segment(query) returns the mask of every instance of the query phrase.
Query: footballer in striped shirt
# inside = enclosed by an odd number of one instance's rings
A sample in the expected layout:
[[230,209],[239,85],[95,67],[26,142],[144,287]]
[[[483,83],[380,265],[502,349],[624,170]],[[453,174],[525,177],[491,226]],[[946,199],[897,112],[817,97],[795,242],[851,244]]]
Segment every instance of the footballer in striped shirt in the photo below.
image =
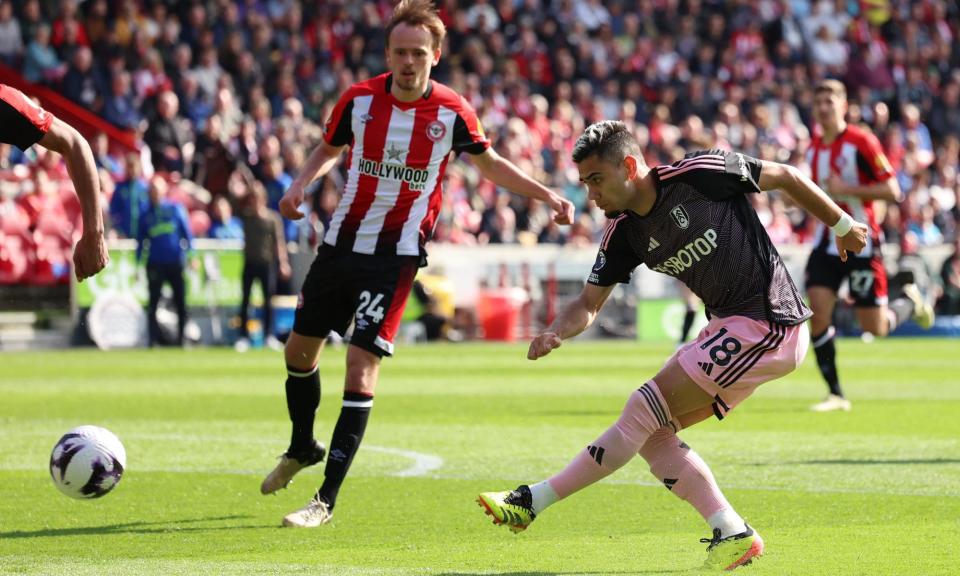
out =
[[385,29],[388,72],[350,87],[338,100],[325,127],[323,142],[314,150],[280,202],[280,212],[289,219],[300,219],[305,188],[330,171],[346,151],[347,177],[341,197],[316,258],[301,288],[292,332],[284,350],[287,365],[286,400],[292,424],[291,443],[274,470],[262,481],[261,492],[268,495],[286,486],[298,471],[321,461],[328,453],[313,437],[314,414],[320,402],[320,384],[317,364],[323,341],[332,331],[342,335],[352,323],[341,412],[333,433],[323,484],[308,505],[284,517],[284,526],[315,527],[330,521],[340,487],[361,441],[374,398],[381,358],[394,353],[394,341],[417,268],[425,262],[425,246],[433,232],[441,206],[443,174],[452,154],[466,153],[485,178],[514,193],[543,201],[552,209],[556,223],[571,224],[574,210],[572,203],[527,175],[493,149],[471,104],[450,88],[430,78],[431,69],[439,62],[445,29],[432,2],[425,0],[402,0]]

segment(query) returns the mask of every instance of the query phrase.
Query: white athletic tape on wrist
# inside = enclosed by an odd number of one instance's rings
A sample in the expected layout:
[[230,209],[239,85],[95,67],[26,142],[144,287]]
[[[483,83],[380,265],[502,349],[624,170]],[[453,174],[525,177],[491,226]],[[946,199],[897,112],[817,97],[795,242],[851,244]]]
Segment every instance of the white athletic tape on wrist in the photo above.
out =
[[845,212],[842,212],[839,221],[831,227],[832,232],[837,236],[844,237],[851,229],[855,222],[851,216]]

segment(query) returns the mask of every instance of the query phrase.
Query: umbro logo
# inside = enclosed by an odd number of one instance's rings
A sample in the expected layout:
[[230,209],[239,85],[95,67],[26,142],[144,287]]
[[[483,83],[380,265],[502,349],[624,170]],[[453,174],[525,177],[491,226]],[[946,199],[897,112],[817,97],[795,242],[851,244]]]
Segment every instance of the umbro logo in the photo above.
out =
[[651,237],[649,241],[648,248],[648,252],[651,252],[655,249],[660,246],[660,244],[657,240],[652,237]]
[[698,364],[703,371],[707,376],[711,375],[714,365],[713,363],[702,362],[698,362]]
[[372,120],[373,120],[373,116],[367,113],[365,113],[360,116],[360,121],[364,123],[368,122]]

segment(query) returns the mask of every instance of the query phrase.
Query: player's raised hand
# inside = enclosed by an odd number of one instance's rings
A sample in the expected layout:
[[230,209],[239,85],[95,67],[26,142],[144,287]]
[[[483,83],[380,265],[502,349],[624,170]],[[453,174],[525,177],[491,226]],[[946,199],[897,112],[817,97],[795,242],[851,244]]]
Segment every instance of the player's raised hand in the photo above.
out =
[[843,236],[836,236],[836,243],[841,261],[847,262],[847,252],[850,251],[856,254],[860,253],[866,245],[868,229],[866,225],[858,222],[855,222],[847,234]]
[[282,216],[291,220],[298,220],[304,217],[304,213],[300,211],[299,207],[304,202],[304,192],[302,187],[295,182],[285,193],[279,204],[279,210]]
[[548,354],[553,350],[561,346],[562,340],[558,334],[551,332],[544,332],[532,340],[528,352],[528,359],[535,360]]
[[575,210],[572,202],[561,196],[557,195],[552,203],[551,201],[551,207],[555,212],[553,220],[560,225],[568,225],[573,223]]
[[109,255],[103,233],[89,232],[84,232],[74,249],[73,259],[76,278],[81,282],[85,279],[96,274],[109,263]]

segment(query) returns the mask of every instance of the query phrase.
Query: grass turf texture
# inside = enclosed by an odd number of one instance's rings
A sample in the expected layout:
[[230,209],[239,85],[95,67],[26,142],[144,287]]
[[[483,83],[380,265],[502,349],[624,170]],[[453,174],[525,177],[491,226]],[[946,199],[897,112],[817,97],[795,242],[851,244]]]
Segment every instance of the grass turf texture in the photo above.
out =
[[[280,517],[304,504],[322,479],[322,466],[309,469],[277,496],[261,497],[258,484],[285,446],[289,430],[283,393],[283,364],[279,353],[208,350],[109,353],[85,352],[0,354],[0,574],[444,574],[666,574],[695,572],[706,556],[698,540],[709,532],[693,510],[656,483],[639,457],[606,481],[554,506],[520,536],[494,526],[473,500],[479,491],[505,489],[555,473],[617,417],[628,394],[654,374],[672,350],[665,345],[572,342],[536,364],[526,361],[524,345],[405,346],[384,366],[372,419],[330,525],[310,530],[280,529]],[[730,501],[766,538],[767,554],[742,572],[748,574],[957,574],[956,540],[960,530],[960,357],[956,340],[884,340],[868,345],[852,339],[838,342],[841,377],[855,408],[851,413],[813,414],[806,409],[826,392],[811,356],[793,376],[766,385],[722,423],[712,420],[680,433],[711,465]],[[75,502],[57,493],[47,474],[49,451],[62,433],[79,424],[97,424],[113,430],[126,445],[129,466],[118,489],[101,500]],[[338,413],[343,373],[343,350],[328,349],[322,361],[323,399],[318,416],[317,437],[327,443]]]

